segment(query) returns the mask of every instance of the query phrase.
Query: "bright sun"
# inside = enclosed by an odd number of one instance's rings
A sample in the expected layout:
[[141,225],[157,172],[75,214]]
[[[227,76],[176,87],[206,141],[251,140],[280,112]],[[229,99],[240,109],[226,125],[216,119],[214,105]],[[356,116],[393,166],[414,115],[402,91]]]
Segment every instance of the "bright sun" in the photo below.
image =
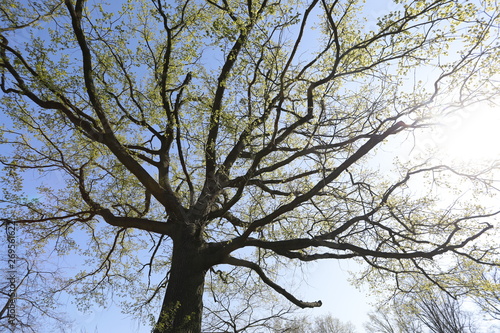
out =
[[465,110],[455,115],[447,121],[438,148],[441,159],[450,160],[456,162],[473,166],[500,159],[500,108],[483,107],[479,106],[473,109]]

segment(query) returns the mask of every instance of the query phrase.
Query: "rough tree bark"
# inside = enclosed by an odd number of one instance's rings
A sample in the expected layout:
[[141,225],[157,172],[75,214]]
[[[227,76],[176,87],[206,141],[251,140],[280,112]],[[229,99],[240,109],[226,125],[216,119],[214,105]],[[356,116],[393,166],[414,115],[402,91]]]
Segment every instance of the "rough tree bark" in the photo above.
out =
[[166,290],[159,317],[153,333],[179,332],[194,333],[200,332],[201,328],[203,305],[204,284],[205,276],[207,271],[204,256],[200,251],[201,247],[199,243],[192,238],[184,236],[182,239],[174,243],[170,270],[168,276],[168,284]]

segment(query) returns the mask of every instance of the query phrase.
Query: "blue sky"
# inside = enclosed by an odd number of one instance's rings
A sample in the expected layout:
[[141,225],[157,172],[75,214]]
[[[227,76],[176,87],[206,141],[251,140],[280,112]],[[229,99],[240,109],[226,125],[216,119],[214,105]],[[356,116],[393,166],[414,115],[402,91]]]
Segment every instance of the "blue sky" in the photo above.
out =
[[[345,322],[349,321],[357,327],[359,333],[363,332],[362,325],[367,319],[367,313],[372,310],[370,303],[376,300],[367,296],[367,292],[362,292],[351,285],[348,281],[350,277],[348,271],[357,269],[357,264],[351,261],[344,261],[326,260],[314,263],[307,274],[303,277],[304,281],[295,294],[298,298],[309,301],[322,300],[323,304],[320,308],[297,311],[296,316],[306,315],[312,317],[330,313],[335,317]],[[68,298],[67,303],[68,311],[75,319],[75,332],[97,333],[118,332],[143,333],[150,332],[149,328],[145,327],[134,318],[121,313],[118,307],[111,305],[108,309],[96,308],[87,314],[79,313]]]
[[[343,321],[349,321],[356,325],[359,332],[363,332],[362,324],[367,318],[366,313],[372,309],[369,303],[375,300],[368,296],[366,291],[359,291],[346,280],[350,277],[347,272],[351,270],[355,270],[359,267],[352,261],[338,261],[328,260],[313,264],[304,278],[304,282],[298,290],[297,296],[302,299],[310,301],[323,300],[322,308],[297,312],[297,316],[305,312],[312,316],[329,313]],[[115,305],[111,305],[106,309],[96,307],[87,314],[80,313],[72,303],[71,297],[65,298],[60,301],[67,306],[66,310],[75,321],[75,327],[70,331],[91,333],[98,332],[125,332],[138,333],[149,332],[149,328],[143,326],[134,319],[127,315],[121,314],[119,309]],[[372,19],[388,13],[396,7],[390,2],[384,1],[369,1],[366,11]],[[373,24],[373,20],[369,20],[369,25]]]

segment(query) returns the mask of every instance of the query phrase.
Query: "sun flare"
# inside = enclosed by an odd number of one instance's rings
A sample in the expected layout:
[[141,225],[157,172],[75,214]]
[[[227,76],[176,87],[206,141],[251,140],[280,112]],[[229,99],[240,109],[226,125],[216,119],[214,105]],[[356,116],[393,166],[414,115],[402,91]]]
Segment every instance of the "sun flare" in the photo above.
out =
[[445,124],[438,147],[438,151],[441,159],[450,160],[463,164],[471,165],[472,166],[490,162],[496,159],[500,158],[500,108],[483,107],[479,106],[473,109],[464,110],[445,120]]

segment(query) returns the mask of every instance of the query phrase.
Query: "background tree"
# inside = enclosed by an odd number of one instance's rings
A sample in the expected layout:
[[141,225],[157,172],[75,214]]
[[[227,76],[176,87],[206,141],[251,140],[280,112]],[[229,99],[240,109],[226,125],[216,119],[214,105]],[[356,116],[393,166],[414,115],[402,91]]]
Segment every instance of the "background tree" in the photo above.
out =
[[[17,224],[23,247],[44,247],[62,256],[70,256],[82,270],[65,281],[62,288],[77,295],[82,309],[92,302],[105,303],[110,294],[124,299],[124,309],[138,316],[156,315],[155,332],[200,332],[206,275],[213,267],[232,275],[245,270],[298,307],[318,307],[321,300],[302,301],[281,285],[276,268],[292,263],[318,260],[358,258],[368,266],[367,281],[419,274],[434,282],[445,272],[431,260],[447,253],[482,263],[485,251],[496,251],[496,244],[480,244],[480,237],[492,229],[491,217],[497,214],[471,203],[469,196],[455,196],[447,206],[441,194],[422,190],[424,176],[432,179],[432,190],[456,184],[460,178],[475,196],[491,189],[484,170],[467,173],[442,164],[408,162],[394,172],[369,169],[383,142],[393,142],[396,147],[417,129],[430,125],[432,115],[452,113],[465,105],[489,99],[498,92],[492,77],[498,70],[498,51],[494,38],[499,18],[494,1],[469,2],[435,0],[395,1],[395,11],[366,24],[367,11],[355,0],[269,1],[196,0],[174,1],[125,1],[109,4],[67,0],[38,3],[27,1],[1,1],[0,64],[3,114],[8,118],[0,139],[3,146],[2,215]],[[37,185],[36,193],[22,190],[26,182]],[[30,194],[39,199],[27,205]]]
[[326,314],[321,316],[317,316],[312,318],[305,317],[299,317],[288,321],[282,320],[277,321],[272,332],[302,333],[355,333],[356,331],[354,327],[350,322],[344,323],[330,314]]
[[447,294],[443,293],[438,294],[434,293],[429,295],[423,296],[419,294],[415,315],[434,333],[454,333],[459,332],[468,333],[477,332],[477,328],[472,318],[472,315],[461,308],[461,303]]
[[304,330],[304,332],[308,332],[329,333],[355,333],[354,326],[350,323],[344,323],[330,315],[323,315],[325,316],[315,318],[314,323],[308,330]]
[[464,310],[462,299],[455,298],[443,291],[428,285],[426,289],[422,287],[418,292],[400,295],[391,302],[390,307],[382,307],[373,312],[369,316],[369,320],[365,325],[366,332],[393,333],[427,332],[438,333],[464,333],[479,332],[473,313]]
[[415,319],[415,317],[404,313],[398,303],[398,305],[392,306],[381,306],[368,314],[368,321],[364,323],[365,332],[380,333],[424,333],[422,323]]
[[[57,267],[40,259],[37,253],[33,251],[28,254],[22,250],[15,247],[8,247],[8,244],[15,244],[16,233],[14,229],[6,228],[7,221],[3,221],[0,225],[0,244],[2,251],[0,255],[0,269],[1,273],[0,290],[0,331],[5,332],[40,332],[45,329],[62,332],[70,332],[72,323],[61,309],[62,307],[55,296],[59,294],[60,271]],[[10,241],[6,239],[6,229],[10,232]],[[11,253],[8,249],[12,249]]]

